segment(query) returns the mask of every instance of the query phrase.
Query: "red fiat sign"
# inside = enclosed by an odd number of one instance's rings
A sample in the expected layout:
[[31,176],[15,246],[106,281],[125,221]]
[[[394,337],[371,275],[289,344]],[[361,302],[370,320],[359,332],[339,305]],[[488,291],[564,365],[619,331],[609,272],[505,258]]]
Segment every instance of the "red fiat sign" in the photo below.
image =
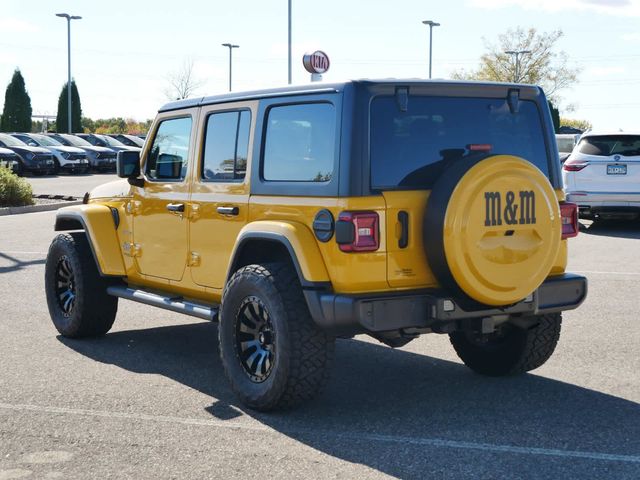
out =
[[305,68],[309,73],[316,74],[322,74],[328,71],[330,64],[329,57],[322,51],[319,50],[312,53],[308,53],[303,56],[303,64]]

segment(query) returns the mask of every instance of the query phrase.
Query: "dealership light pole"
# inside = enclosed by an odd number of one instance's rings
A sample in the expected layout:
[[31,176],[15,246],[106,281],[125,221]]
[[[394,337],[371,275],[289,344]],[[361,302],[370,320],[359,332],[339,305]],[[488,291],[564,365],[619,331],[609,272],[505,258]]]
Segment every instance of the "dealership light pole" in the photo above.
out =
[[76,16],[70,15],[66,13],[59,13],[55,16],[66,18],[67,19],[68,41],[68,80],[67,84],[68,104],[68,133],[72,133],[72,112],[71,89],[71,68],[70,31],[70,24],[71,20],[78,20],[82,18],[81,16]]
[[510,55],[515,56],[515,68],[514,83],[517,83],[519,80],[519,59],[520,55],[529,54],[532,52],[529,50],[508,50],[510,51],[506,51],[503,53]]
[[288,0],[288,84],[292,84],[292,0]]
[[232,89],[232,52],[233,48],[239,48],[239,45],[235,45],[230,43],[223,43],[222,46],[230,48],[229,49],[229,90],[231,93]]
[[431,20],[426,20],[422,22],[422,23],[429,26],[429,79],[433,78],[432,77],[432,35],[433,27],[441,26],[439,25],[441,24]]

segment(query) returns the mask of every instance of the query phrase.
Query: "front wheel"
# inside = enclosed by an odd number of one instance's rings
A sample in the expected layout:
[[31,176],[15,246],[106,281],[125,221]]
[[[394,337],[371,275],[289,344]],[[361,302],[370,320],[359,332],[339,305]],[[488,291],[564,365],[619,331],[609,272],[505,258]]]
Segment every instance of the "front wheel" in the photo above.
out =
[[109,331],[113,324],[117,310],[117,298],[107,294],[108,281],[100,275],[86,236],[83,232],[57,235],[50,246],[45,265],[45,289],[49,312],[54,325],[61,335],[72,338],[99,336]]
[[235,273],[227,284],[222,301],[219,331],[220,353],[223,366],[232,389],[248,407],[263,411],[291,407],[315,397],[327,380],[334,349],[334,338],[319,329],[313,321],[308,310],[296,272],[286,263],[273,263],[262,265],[250,265],[242,268]]
[[532,318],[533,322],[527,322],[531,328],[524,328],[508,323],[502,325],[492,334],[481,334],[473,332],[455,332],[450,335],[450,340],[460,359],[470,368],[477,373],[490,376],[503,376],[520,374],[538,368],[548,360],[554,351],[560,335],[562,317],[560,313],[539,315]]

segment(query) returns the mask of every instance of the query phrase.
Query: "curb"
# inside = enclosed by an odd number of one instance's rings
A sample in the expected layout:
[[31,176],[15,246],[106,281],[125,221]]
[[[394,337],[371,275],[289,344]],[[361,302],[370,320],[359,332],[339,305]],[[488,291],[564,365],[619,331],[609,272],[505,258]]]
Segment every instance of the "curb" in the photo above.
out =
[[35,205],[19,207],[0,207],[0,217],[3,216],[30,213],[42,212],[47,211],[56,210],[62,207],[83,204],[82,200],[76,200],[72,201],[64,201],[59,203],[55,203],[39,205]]

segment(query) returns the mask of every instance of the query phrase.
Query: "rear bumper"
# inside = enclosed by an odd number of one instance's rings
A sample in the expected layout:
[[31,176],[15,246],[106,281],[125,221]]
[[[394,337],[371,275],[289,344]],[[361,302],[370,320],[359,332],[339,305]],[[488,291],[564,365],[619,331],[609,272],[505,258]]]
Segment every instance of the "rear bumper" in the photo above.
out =
[[581,206],[591,206],[602,207],[607,206],[636,207],[640,207],[640,192],[635,191],[623,192],[613,192],[569,191],[566,194],[566,201],[575,203]]
[[312,316],[317,325],[336,334],[350,334],[388,331],[409,328],[428,328],[465,319],[490,317],[497,315],[533,315],[558,312],[577,308],[586,298],[587,290],[587,281],[585,277],[572,274],[565,274],[555,277],[550,277],[528,298],[516,304],[506,307],[491,307],[475,310],[465,310],[444,290],[436,290],[380,295],[346,295],[306,289],[304,293]]
[[637,217],[640,213],[640,192],[612,192],[568,191],[566,195],[567,201],[574,203],[578,205],[579,211],[581,217],[619,217],[623,218],[628,217]]

